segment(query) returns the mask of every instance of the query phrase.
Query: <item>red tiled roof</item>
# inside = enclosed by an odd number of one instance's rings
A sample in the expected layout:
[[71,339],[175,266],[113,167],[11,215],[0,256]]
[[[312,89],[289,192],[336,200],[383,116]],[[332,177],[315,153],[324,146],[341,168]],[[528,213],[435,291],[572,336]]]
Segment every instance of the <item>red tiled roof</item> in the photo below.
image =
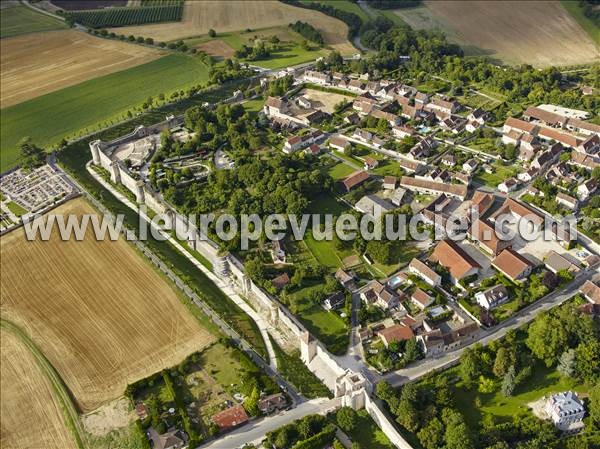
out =
[[227,430],[236,427],[245,423],[248,421],[248,417],[244,408],[240,405],[236,405],[216,414],[212,417],[212,421],[218,426],[220,430]]
[[512,243],[508,240],[504,240],[500,239],[495,231],[495,227],[486,221],[479,219],[469,228],[469,235],[473,240],[478,242],[491,250],[494,255],[496,255]]
[[533,264],[523,256],[511,249],[505,249],[492,261],[492,265],[512,279],[518,279],[528,267],[533,267]]
[[414,300],[418,302],[421,306],[425,307],[430,304],[431,300],[432,302],[432,297],[426,292],[419,288],[417,288],[413,293],[410,300]]
[[443,266],[448,269],[453,278],[458,279],[462,279],[472,268],[482,268],[479,264],[461,248],[458,244],[451,240],[443,240],[436,246],[430,260],[440,263]]
[[554,129],[549,128],[541,127],[537,135],[555,140],[563,144],[574,148],[578,146],[583,141],[570,134],[563,133]]
[[509,127],[515,129],[526,132],[531,133],[539,126],[522,120],[510,117],[506,120],[504,125]]
[[520,217],[524,217],[536,224],[540,225],[544,223],[544,217],[537,212],[531,209],[525,205],[511,198],[507,198],[501,208],[496,211],[490,218],[496,218],[509,212],[514,214]]
[[368,172],[362,170],[353,173],[344,179],[343,182],[344,185],[347,190],[351,190],[352,188],[365,181],[369,178]]
[[600,304],[600,287],[591,281],[587,280],[580,289],[580,291],[591,303],[596,304]]
[[414,337],[414,333],[410,327],[399,325],[394,325],[387,328],[381,330],[376,333],[386,340],[388,344],[395,341],[408,340]]

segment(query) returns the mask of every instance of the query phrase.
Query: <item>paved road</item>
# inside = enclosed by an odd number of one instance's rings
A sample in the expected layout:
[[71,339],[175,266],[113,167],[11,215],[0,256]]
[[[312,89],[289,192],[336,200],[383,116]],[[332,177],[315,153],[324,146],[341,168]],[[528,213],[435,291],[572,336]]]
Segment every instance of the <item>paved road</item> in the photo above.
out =
[[198,447],[204,449],[236,449],[250,443],[257,445],[264,439],[266,433],[272,431],[289,423],[310,414],[324,414],[331,410],[335,409],[340,402],[340,398],[332,399],[322,398],[305,402],[294,408],[280,413],[276,415],[251,422],[215,441],[206,444]]
[[[497,326],[488,330],[481,330],[477,339],[473,344],[477,343],[486,344],[504,337],[508,331],[521,327],[530,322],[541,313],[549,310],[563,303],[576,294],[580,286],[588,279],[600,280],[599,270],[588,272],[583,272],[562,290],[552,293],[518,312],[514,316]],[[441,370],[456,363],[460,356],[469,345],[437,357],[420,361],[407,368],[386,374],[382,377],[396,387],[419,378],[430,372]]]

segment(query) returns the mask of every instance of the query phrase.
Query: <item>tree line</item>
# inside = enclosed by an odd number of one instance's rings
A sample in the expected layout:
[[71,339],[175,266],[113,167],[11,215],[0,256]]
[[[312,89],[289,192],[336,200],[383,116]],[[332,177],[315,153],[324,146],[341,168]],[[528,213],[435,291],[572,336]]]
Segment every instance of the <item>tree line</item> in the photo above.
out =
[[297,20],[295,23],[290,23],[289,26],[292,30],[298,33],[307,39],[320,45],[324,44],[323,38],[321,34],[318,30],[308,23]]

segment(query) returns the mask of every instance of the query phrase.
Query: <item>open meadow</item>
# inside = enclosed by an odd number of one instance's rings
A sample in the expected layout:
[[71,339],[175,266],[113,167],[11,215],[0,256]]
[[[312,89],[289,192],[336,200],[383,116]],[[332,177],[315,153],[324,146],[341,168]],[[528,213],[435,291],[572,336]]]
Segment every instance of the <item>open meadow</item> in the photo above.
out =
[[0,446],[12,449],[53,448],[76,449],[77,445],[74,437],[64,420],[60,404],[55,396],[51,382],[36,361],[35,357],[17,336],[9,332],[2,330],[0,334],[1,361],[0,365],[1,373],[0,379],[2,428],[0,435]]
[[197,57],[180,54],[171,54],[138,66],[86,81],[0,110],[0,119],[2,123],[0,130],[0,138],[2,142],[0,171],[4,171],[15,165],[18,160],[18,142],[25,136],[30,136],[37,144],[46,148],[59,142],[63,137],[70,138],[89,133],[114,121],[125,118],[125,114],[135,106],[139,106],[150,96],[156,97],[160,93],[167,95],[175,91],[206,82],[208,78],[208,67]]
[[214,29],[217,33],[282,26],[286,26],[290,23],[298,20],[310,23],[321,32],[326,45],[330,46],[344,54],[351,54],[357,52],[347,40],[348,27],[343,22],[316,11],[296,7],[273,1],[245,1],[235,0],[229,1],[207,0],[202,2],[194,1],[186,1],[184,8],[183,18],[181,22],[115,28],[111,30],[124,35],[131,34],[154,38],[155,41],[170,41],[203,35],[207,34],[210,29]]
[[36,32],[64,29],[68,28],[65,22],[41,13],[35,11],[31,8],[20,4],[16,1],[7,0],[3,0],[0,6],[0,38],[3,38]]
[[560,2],[550,1],[506,2],[468,1],[426,1],[423,7],[405,9],[394,11],[414,29],[438,29],[446,33],[451,41],[460,44],[468,55],[485,55],[509,64],[518,64],[525,63],[540,67],[580,64],[597,61],[600,56],[599,48],[585,31],[563,6]]
[[[2,263],[1,287],[2,291],[1,305],[2,317],[16,324],[34,341],[57,371],[71,392],[81,411],[87,412],[121,395],[128,384],[179,362],[192,352],[200,350],[214,339],[185,308],[171,286],[125,241],[95,241],[90,229],[83,241],[61,241],[56,230],[49,241],[26,241],[21,229],[3,236],[0,240]],[[68,202],[56,209],[55,213],[74,214],[94,213],[94,209],[82,198]]]
[[0,98],[0,107],[4,108],[87,80],[142,64],[158,58],[166,54],[159,50],[119,41],[99,38],[74,30],[67,30],[37,34],[29,34],[0,40],[1,93]]

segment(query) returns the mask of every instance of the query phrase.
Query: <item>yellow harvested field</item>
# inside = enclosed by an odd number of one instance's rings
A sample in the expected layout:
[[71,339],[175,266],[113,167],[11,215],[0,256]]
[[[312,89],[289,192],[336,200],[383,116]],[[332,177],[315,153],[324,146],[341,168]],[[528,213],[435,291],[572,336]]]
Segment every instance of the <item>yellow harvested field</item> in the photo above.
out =
[[353,101],[354,97],[335,93],[325,92],[308,88],[310,89],[303,89],[298,95],[304,96],[313,103],[313,107],[321,109],[329,113],[334,113],[334,106],[345,100],[351,102]]
[[[185,308],[170,285],[126,241],[96,241],[90,228],[83,241],[61,241],[55,229],[49,241],[27,241],[21,228],[2,237],[0,243],[2,263],[0,280],[2,318],[13,322],[29,335],[59,373],[84,413],[122,395],[127,385],[162,369],[177,364],[191,353],[200,350],[214,339]],[[57,208],[54,213],[96,213],[84,199],[75,199]]]
[[207,34],[210,29],[214,29],[217,33],[221,32],[242,31],[249,28],[254,30],[271,27],[286,26],[290,23],[299,20],[310,23],[321,32],[326,44],[345,54],[356,53],[356,49],[348,42],[347,37],[348,28],[345,23],[317,11],[292,6],[276,1],[232,0],[225,1],[217,0],[192,1],[188,0],[185,4],[182,22],[113,28],[114,32],[127,35],[131,34],[154,38],[155,41],[168,41]]
[[93,78],[129,68],[155,59],[166,54],[162,51],[124,42],[99,38],[74,30],[66,30],[21,35],[0,40],[0,77],[1,81],[0,98],[0,107],[4,108]]
[[34,356],[18,337],[9,332],[0,331],[0,391],[2,399],[0,403],[2,422],[0,437],[0,447],[13,449],[54,448],[75,449],[77,445],[71,432],[65,423],[59,402],[55,399],[53,387],[43,371],[39,367]]
[[593,62],[600,58],[600,50],[583,29],[558,1],[528,1],[524,2],[508,1],[493,2],[481,1],[425,1],[425,7],[413,8],[394,11],[415,29],[439,29],[447,33],[450,40],[463,46],[467,54],[485,55],[512,64],[526,63],[539,67],[554,65],[568,65]]

